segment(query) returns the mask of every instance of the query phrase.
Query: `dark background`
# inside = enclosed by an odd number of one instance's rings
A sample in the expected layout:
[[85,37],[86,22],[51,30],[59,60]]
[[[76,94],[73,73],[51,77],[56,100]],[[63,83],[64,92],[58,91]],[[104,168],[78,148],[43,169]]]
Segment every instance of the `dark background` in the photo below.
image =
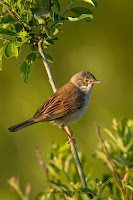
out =
[[[100,124],[105,139],[104,127],[111,129],[112,118],[118,119],[124,116],[132,119],[133,111],[133,91],[132,93],[133,82],[133,13],[132,9],[133,5],[133,1],[107,0],[101,0],[97,9],[90,6],[94,13],[94,19],[91,23],[79,22],[65,23],[63,27],[63,33],[59,33],[59,42],[44,51],[49,54],[55,59],[51,66],[58,88],[68,82],[72,75],[84,69],[90,71],[98,79],[103,81],[103,84],[96,85],[93,90],[88,111],[84,115],[79,122],[71,126],[76,138],[78,151],[83,152],[87,159],[88,165],[88,169],[92,174],[92,178],[102,178],[102,174],[109,170],[100,162],[91,157],[95,147],[99,142],[94,125],[94,120]],[[46,99],[53,93],[44,67],[41,60],[32,65],[29,83],[26,85],[20,77],[20,66],[22,62],[30,52],[29,48],[26,46],[22,48],[21,55],[16,59],[3,60],[3,69],[0,73],[0,89],[1,93],[0,98],[0,199],[7,199],[11,200],[17,198],[10,190],[7,181],[11,176],[19,176],[22,189],[26,183],[31,183],[32,193],[32,199],[41,191],[45,190],[47,187],[45,176],[39,164],[35,151],[35,147],[39,146],[41,152],[45,163],[47,160],[47,154],[50,150],[51,146],[53,142],[60,144],[67,141],[66,135],[57,127],[47,123],[40,123],[27,128],[15,133],[10,133],[7,129],[11,126],[32,117],[35,112]],[[61,4],[62,10],[69,4],[68,0]]]

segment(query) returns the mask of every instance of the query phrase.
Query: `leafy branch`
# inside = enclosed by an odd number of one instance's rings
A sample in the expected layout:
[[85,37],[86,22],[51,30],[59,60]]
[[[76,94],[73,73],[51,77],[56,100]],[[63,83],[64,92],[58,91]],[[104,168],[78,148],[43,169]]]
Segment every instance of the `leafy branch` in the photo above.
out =
[[[41,59],[38,53],[38,46],[40,39],[43,39],[42,46],[43,44],[43,48],[47,48],[52,45],[58,40],[57,35],[61,29],[65,21],[76,21],[85,20],[87,23],[93,19],[93,13],[89,8],[85,7],[72,7],[77,0],[71,0],[66,9],[62,13],[58,0],[48,0],[48,2],[42,0],[38,1],[33,0],[33,1],[29,0],[25,1],[18,0],[18,2],[14,2],[14,0],[6,1],[2,0],[0,3],[3,7],[1,12],[0,21],[0,39],[4,41],[1,49],[0,50],[0,70],[2,70],[2,57],[4,54],[6,58],[18,57],[21,51],[22,46],[25,44],[29,46],[32,52],[27,56],[25,61],[22,64],[20,69],[21,75],[25,83],[29,82],[29,78],[31,66],[37,59]],[[97,6],[97,2],[94,0],[81,0],[94,6],[95,7]],[[45,54],[49,62],[53,62],[52,56]],[[75,15],[69,16],[69,12],[73,13]]]
[[124,200],[128,200],[126,194],[124,190],[120,179],[117,173],[116,167],[115,166],[111,160],[106,146],[103,138],[100,132],[100,127],[96,122],[95,125],[97,129],[97,133],[102,144],[104,149],[107,156],[107,159],[111,167],[116,179],[116,182],[119,188],[122,193],[124,198],[126,199]]
[[11,187],[13,192],[16,192],[20,198],[20,199],[25,200],[29,200],[29,196],[31,191],[31,187],[30,184],[27,184],[25,188],[25,195],[20,188],[19,181],[19,179],[14,177],[11,177],[8,181],[8,183]]
[[[104,129],[109,138],[108,140],[104,140],[102,136],[101,137],[100,128],[96,123],[97,133],[101,142],[101,145],[98,145],[94,154],[94,157],[101,160],[106,164],[113,174],[115,178],[110,181],[116,184],[114,184],[110,185],[110,193],[113,193],[113,197],[115,197],[118,199],[126,200],[127,199],[132,199],[133,187],[132,183],[133,181],[133,171],[132,173],[133,165],[132,159],[133,155],[133,150],[132,152],[133,146],[132,138],[133,136],[133,120],[123,118],[119,121],[113,120],[113,127],[114,133],[108,130],[109,129]],[[107,174],[106,177],[110,178]]]

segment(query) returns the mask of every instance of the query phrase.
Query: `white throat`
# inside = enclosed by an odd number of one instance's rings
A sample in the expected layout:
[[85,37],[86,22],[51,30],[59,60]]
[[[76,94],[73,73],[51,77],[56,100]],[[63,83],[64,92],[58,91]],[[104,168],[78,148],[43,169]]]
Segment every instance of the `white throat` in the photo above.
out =
[[90,84],[87,86],[81,86],[79,87],[81,91],[86,93],[87,94],[91,94],[93,87],[93,86],[94,85]]

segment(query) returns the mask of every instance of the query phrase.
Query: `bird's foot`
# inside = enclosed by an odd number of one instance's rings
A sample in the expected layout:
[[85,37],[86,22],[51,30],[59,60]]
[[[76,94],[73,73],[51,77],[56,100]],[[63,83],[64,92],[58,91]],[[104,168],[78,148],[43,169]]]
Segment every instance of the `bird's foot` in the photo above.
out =
[[72,142],[76,143],[74,136],[73,137],[69,137],[69,141],[67,143],[68,145],[71,141]]
[[77,143],[76,142],[74,138],[74,137],[75,136],[71,137],[64,128],[63,126],[61,127],[64,132],[66,133],[69,138],[69,141],[66,143],[69,144],[71,142]]

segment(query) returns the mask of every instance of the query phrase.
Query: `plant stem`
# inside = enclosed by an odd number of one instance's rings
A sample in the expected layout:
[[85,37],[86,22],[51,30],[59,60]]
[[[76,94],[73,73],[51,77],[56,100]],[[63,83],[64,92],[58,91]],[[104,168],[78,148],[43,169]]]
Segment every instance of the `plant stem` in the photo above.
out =
[[[40,54],[42,57],[43,63],[47,72],[49,79],[49,81],[54,92],[56,92],[57,88],[57,87],[54,80],[51,69],[46,58],[42,45],[43,40],[41,39],[38,44],[38,50]],[[84,173],[82,167],[81,163],[79,159],[76,147],[74,142],[70,142],[71,150],[72,153],[77,167],[78,172],[80,177],[81,183],[83,188],[87,188],[87,184],[86,182]],[[72,138],[73,136],[73,134],[69,126],[67,126],[66,129],[67,133],[69,133]],[[92,194],[88,194],[91,199],[93,198],[93,195]]]
[[117,172],[116,168],[114,164],[110,158],[109,153],[105,144],[104,139],[103,139],[101,134],[100,131],[100,127],[96,122],[95,125],[97,129],[97,133],[102,144],[106,154],[107,158],[108,161],[110,165],[115,176],[116,182],[123,196],[124,200],[128,200],[128,199],[124,190],[120,179]]
[[18,182],[17,184],[17,179],[15,177],[11,177],[8,181],[9,185],[13,188],[22,200],[28,200],[28,198],[26,198],[19,187]]
[[49,81],[54,92],[56,92],[57,88],[56,84],[53,77],[51,69],[48,62],[45,54],[42,46],[43,39],[41,39],[38,43],[38,48],[39,52],[42,57],[42,60],[45,67],[46,71],[48,75]]
[[36,153],[40,164],[45,174],[48,181],[48,184],[50,188],[53,188],[51,184],[49,182],[49,178],[47,165],[44,163],[42,156],[38,147],[36,147]]
[[59,17],[51,27],[50,30],[52,30],[55,26],[65,14],[70,8],[72,6],[73,2],[71,1],[65,10]]
[[50,11],[51,5],[51,0],[48,0],[48,11]]

